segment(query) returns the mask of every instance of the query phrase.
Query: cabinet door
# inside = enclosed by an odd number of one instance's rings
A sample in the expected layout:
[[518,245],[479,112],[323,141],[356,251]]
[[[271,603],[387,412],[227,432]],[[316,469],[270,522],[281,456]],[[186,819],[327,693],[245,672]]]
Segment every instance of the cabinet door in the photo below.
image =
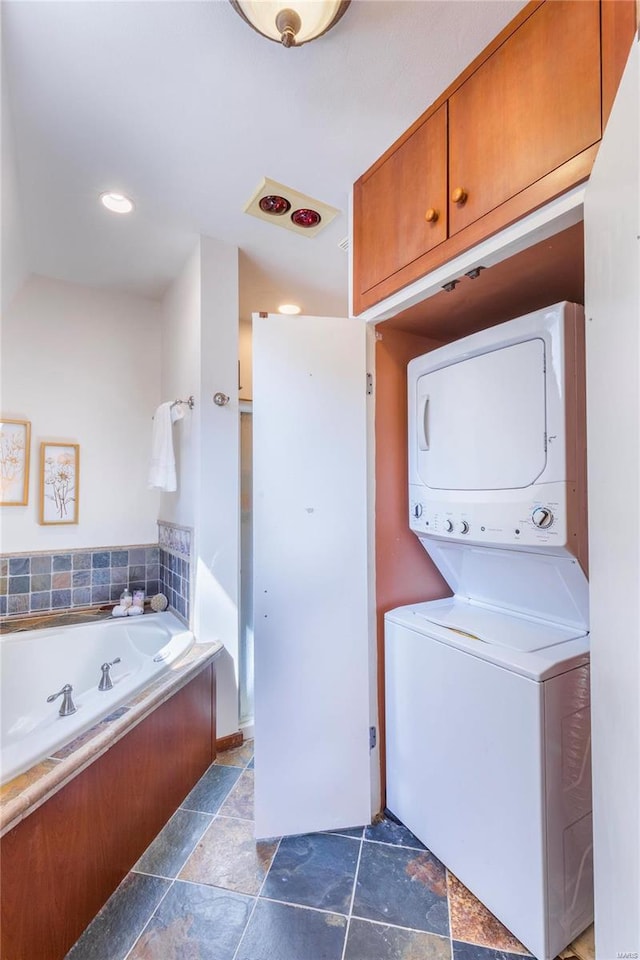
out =
[[254,592],[256,755],[255,764],[255,829],[257,838],[321,831],[368,823],[371,815],[369,639],[367,461],[366,331],[364,321],[337,318],[267,315],[253,320]]
[[[446,171],[447,107],[444,103],[438,110],[423,122],[407,140],[365,179],[357,182],[354,197],[354,219],[356,231],[355,289],[363,293],[444,241],[447,235],[447,194]],[[427,211],[434,211],[437,218],[426,221]]]
[[[632,48],[586,192],[584,207],[587,382],[589,551],[590,561],[591,673],[593,748],[593,785],[596,927],[597,957],[614,957],[623,943],[640,944],[640,872],[637,867],[640,841],[640,707],[638,680],[640,673],[640,551],[640,384],[637,365],[640,354],[638,239],[640,232],[640,51],[637,41]],[[621,735],[621,709],[629,736]]]
[[[600,4],[594,0],[549,0],[540,6],[449,99],[449,234],[453,235],[598,141],[601,136],[600,49]],[[457,204],[450,198],[458,187],[467,193],[467,201]]]

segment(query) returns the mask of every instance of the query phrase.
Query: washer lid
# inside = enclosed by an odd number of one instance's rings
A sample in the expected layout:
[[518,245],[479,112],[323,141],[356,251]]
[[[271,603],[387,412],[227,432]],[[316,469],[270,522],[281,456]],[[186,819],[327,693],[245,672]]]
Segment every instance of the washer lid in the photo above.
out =
[[394,609],[385,615],[385,619],[509,670],[539,682],[589,661],[589,637],[581,629],[489,608],[475,601],[454,597],[449,599],[430,601]]
[[524,652],[532,652],[557,645],[584,635],[584,631],[550,622],[526,618],[492,610],[473,602],[455,598],[415,605],[413,609],[418,620],[443,627],[478,643]]
[[475,546],[420,536],[420,541],[457,597],[474,601],[518,616],[547,621],[584,634],[589,630],[589,605],[588,582],[577,560],[567,552],[563,555],[553,555],[492,547]]

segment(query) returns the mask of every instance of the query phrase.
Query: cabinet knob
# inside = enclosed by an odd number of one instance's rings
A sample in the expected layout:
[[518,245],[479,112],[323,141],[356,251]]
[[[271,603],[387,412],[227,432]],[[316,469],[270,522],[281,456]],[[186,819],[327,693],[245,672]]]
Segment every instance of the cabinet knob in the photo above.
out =
[[468,194],[462,187],[458,187],[453,190],[451,197],[452,202],[459,205],[463,205],[468,198]]
[[439,212],[433,208],[429,208],[425,214],[425,220],[429,223],[436,223],[439,218]]

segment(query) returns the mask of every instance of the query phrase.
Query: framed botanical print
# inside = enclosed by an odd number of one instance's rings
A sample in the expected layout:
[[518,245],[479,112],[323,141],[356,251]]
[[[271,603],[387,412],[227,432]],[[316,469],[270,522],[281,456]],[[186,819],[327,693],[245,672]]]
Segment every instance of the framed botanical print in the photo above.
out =
[[13,506],[25,506],[28,502],[29,469],[30,451],[30,435],[31,425],[29,421],[2,419],[0,423],[0,505]]
[[79,444],[41,442],[40,450],[40,525],[78,524],[79,468]]

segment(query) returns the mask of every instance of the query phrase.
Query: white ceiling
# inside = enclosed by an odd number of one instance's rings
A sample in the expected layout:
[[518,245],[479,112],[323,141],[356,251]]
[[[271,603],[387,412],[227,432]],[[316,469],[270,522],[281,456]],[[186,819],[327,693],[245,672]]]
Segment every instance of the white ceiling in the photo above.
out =
[[[289,51],[253,32],[224,0],[4,0],[3,39],[29,270],[77,282],[113,287],[158,299],[181,266],[200,232],[240,247],[242,318],[257,310],[275,310],[280,302],[298,302],[305,313],[344,315],[347,310],[348,256],[337,244],[349,231],[347,216],[350,185],[425,109],[524,5],[524,0],[354,0],[341,21],[325,38]],[[241,209],[265,175],[339,208],[343,213],[316,238],[301,237],[245,215]],[[120,190],[134,198],[137,210],[128,218],[106,213],[95,200],[106,189]]]

